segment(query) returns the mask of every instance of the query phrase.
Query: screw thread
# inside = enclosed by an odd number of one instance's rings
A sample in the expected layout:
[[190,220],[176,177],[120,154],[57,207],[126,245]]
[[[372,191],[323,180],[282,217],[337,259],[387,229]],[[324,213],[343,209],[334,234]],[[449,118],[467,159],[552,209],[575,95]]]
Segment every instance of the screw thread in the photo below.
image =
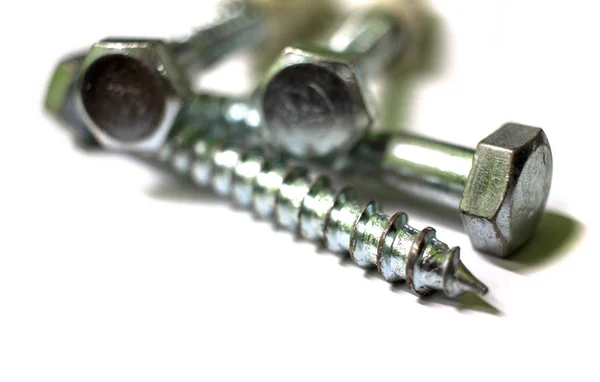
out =
[[[206,124],[215,124],[225,126],[230,130],[233,128],[238,128],[243,131],[251,131],[257,127],[252,125],[252,117],[259,118],[258,113],[247,97],[235,97],[219,95],[207,93],[198,93],[193,95],[187,103],[186,109],[181,114],[180,119],[183,123]],[[258,126],[258,121],[254,124]]]
[[335,190],[330,179],[324,176],[313,176],[307,168],[288,165],[282,155],[266,155],[262,149],[254,147],[244,147],[230,139],[204,133],[197,128],[189,128],[166,144],[159,154],[159,160],[169,164],[177,173],[189,176],[196,185],[204,187],[209,186],[220,196],[232,198],[236,204],[252,210],[261,218],[274,220],[277,224],[308,240],[324,242],[329,250],[340,253],[348,252],[356,264],[362,267],[376,267],[381,275],[390,283],[406,279],[409,289],[421,296],[441,289],[448,297],[455,298],[466,292],[485,294],[488,289],[466,269],[460,260],[460,251],[458,247],[451,248],[436,238],[434,229],[429,227],[420,231],[408,225],[408,217],[404,212],[391,216],[384,214],[375,200],[361,206],[357,200],[355,189],[345,188],[340,191]]

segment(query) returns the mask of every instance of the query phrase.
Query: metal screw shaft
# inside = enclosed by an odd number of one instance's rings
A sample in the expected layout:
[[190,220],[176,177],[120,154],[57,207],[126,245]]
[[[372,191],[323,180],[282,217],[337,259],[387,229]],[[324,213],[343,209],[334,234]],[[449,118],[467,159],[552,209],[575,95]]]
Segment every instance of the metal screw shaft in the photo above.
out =
[[488,288],[473,276],[461,262],[459,247],[451,248],[436,238],[434,229],[428,228],[420,231],[408,225],[408,216],[402,212],[391,216],[382,213],[377,202],[372,201],[364,205],[358,203],[354,189],[348,188],[336,191],[327,177],[311,175],[307,168],[290,166],[282,156],[267,156],[261,148],[245,148],[234,141],[212,136],[195,126],[183,130],[165,145],[159,154],[159,159],[170,164],[178,173],[189,176],[197,186],[210,186],[219,195],[232,198],[239,205],[251,209],[261,218],[272,219],[279,225],[308,240],[323,241],[328,249],[334,252],[349,252],[355,263],[362,267],[376,267],[384,278],[390,282],[405,280],[412,291],[420,295],[426,295],[441,289],[448,297],[455,298],[466,292],[485,294]]
[[[502,257],[512,254],[532,237],[547,200],[552,176],[552,157],[549,144],[542,129],[511,123],[503,126],[480,143],[476,150],[404,133],[368,133],[348,155],[324,161],[313,159],[314,163],[335,170],[342,170],[346,172],[376,174],[374,177],[402,192],[454,208],[460,212],[467,232],[476,249]],[[260,125],[259,114],[248,102],[241,99],[231,100],[205,95],[196,99],[194,117],[199,121],[217,121],[224,126],[231,125],[235,133],[252,137]],[[199,110],[205,110],[202,118]]]
[[195,32],[186,38],[168,43],[171,50],[181,66],[189,71],[201,70],[210,66],[232,52],[244,46],[251,46],[260,42],[266,35],[262,29],[265,24],[265,13],[256,2],[244,0],[230,0],[222,3],[218,18],[216,22]]
[[329,39],[328,47],[332,52],[340,55],[360,68],[363,73],[367,75],[378,72],[395,61],[405,49],[405,29],[398,16],[385,9],[376,7],[365,12],[357,12],[351,15]]

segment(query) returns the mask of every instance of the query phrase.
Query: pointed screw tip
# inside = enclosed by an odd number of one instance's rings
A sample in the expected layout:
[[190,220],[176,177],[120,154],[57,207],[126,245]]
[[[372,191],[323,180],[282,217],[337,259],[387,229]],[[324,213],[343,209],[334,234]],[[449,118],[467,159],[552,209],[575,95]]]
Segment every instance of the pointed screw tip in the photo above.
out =
[[489,290],[487,286],[478,279],[466,268],[461,261],[456,270],[456,280],[458,284],[458,289],[463,293],[469,292],[474,293],[480,296],[483,296],[487,294]]

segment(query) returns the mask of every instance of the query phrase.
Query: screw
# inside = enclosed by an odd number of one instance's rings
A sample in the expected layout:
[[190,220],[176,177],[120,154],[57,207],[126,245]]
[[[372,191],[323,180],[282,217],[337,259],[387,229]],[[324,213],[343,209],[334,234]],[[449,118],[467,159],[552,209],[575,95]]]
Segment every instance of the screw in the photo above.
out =
[[[466,231],[476,249],[500,257],[506,257],[514,253],[532,238],[544,211],[551,186],[553,170],[553,159],[549,142],[542,129],[515,123],[507,123],[480,142],[475,150],[418,136],[398,133],[370,133],[347,155],[334,162],[326,163],[330,168],[358,173],[371,173],[397,190],[456,209],[460,212]],[[258,113],[247,100],[220,98],[206,95],[198,98],[197,103],[211,106],[197,107],[198,110],[211,110],[209,121],[216,121],[229,126],[234,135],[247,130],[245,136],[257,140],[257,128],[260,124]],[[207,125],[206,115],[197,114],[194,119],[200,123],[195,126]]]
[[281,155],[268,156],[262,149],[255,147],[245,148],[237,141],[210,134],[194,125],[183,129],[165,144],[166,148],[160,156],[160,160],[169,164],[180,174],[190,176],[195,184],[202,187],[209,186],[220,196],[231,197],[236,204],[251,209],[262,219],[272,219],[279,225],[308,240],[322,241],[330,251],[341,253],[348,252],[355,263],[362,267],[376,267],[384,278],[390,282],[406,280],[410,289],[419,295],[426,295],[441,289],[448,297],[455,298],[466,292],[473,292],[482,295],[487,292],[487,287],[474,277],[460,261],[460,248],[451,248],[436,238],[435,229],[429,228],[419,231],[408,225],[408,216],[402,212],[391,216],[382,213],[377,202],[372,201],[364,205],[358,204],[354,189],[345,188],[336,193],[328,177],[311,175],[306,168],[289,166]]
[[70,55],[62,59],[55,68],[46,92],[45,105],[46,110],[64,126],[70,129],[74,135],[77,142],[89,147],[97,147],[98,143],[87,127],[77,110],[75,101],[76,83],[80,73],[81,65],[85,56],[82,53]]
[[[79,77],[85,54],[73,54],[64,58],[57,64],[46,92],[45,105],[46,110],[63,125],[71,130],[78,142],[84,146],[95,147],[99,145],[83,119],[76,106],[77,81]],[[185,121],[193,121],[200,125],[209,123],[227,126],[227,130],[231,132],[236,128],[243,131],[251,128],[255,130],[257,122],[252,122],[252,115],[257,115],[247,99],[221,96],[216,94],[198,93],[190,97],[180,116],[181,124]]]
[[266,139],[271,145],[294,157],[324,162],[335,168],[348,164],[348,156],[355,160],[353,166],[377,163],[371,170],[384,171],[384,179],[401,189],[409,188],[420,197],[429,196],[440,198],[459,209],[466,229],[475,248],[503,258],[521,248],[532,236],[545,207],[552,177],[552,159],[548,141],[541,129],[509,123],[481,142],[476,151],[406,135],[379,135],[367,132],[373,123],[371,108],[362,85],[364,72],[373,72],[397,60],[406,49],[408,42],[406,22],[409,18],[403,18],[388,8],[374,8],[352,16],[330,40],[330,50],[299,46],[287,48],[268,73],[257,92],[258,106]]
[[373,134],[358,146],[353,156],[355,165],[365,168],[372,166],[381,173],[384,180],[398,189],[422,197],[426,196],[438,202],[459,210],[466,230],[475,248],[500,257],[506,257],[519,249],[532,237],[545,208],[551,186],[553,162],[551,149],[547,137],[542,129],[514,123],[507,123],[480,142],[474,150],[416,136],[400,134]]
[[343,157],[363,138],[373,123],[373,109],[363,88],[364,77],[379,72],[383,68],[399,61],[409,53],[411,45],[415,47],[418,29],[414,24],[419,19],[416,7],[405,1],[401,6],[378,6],[353,14],[330,39],[327,47],[297,45],[286,49],[267,73],[257,91],[256,96],[263,125],[264,136],[271,145],[293,156],[303,159],[334,157]]
[[[228,3],[221,21],[211,27],[201,30],[184,40],[170,43],[157,40],[107,39],[93,45],[82,64],[75,97],[75,103],[82,120],[92,134],[102,146],[110,149],[142,151],[155,151],[166,140],[173,124],[191,95],[188,78],[190,70],[203,68],[243,45],[251,45],[271,37],[279,38],[283,25],[298,30],[311,21],[310,15],[329,7],[327,1],[310,1],[309,5],[316,3],[316,7],[309,7],[304,0],[235,0]],[[294,19],[289,23],[284,23],[284,19]]]
[[[532,237],[545,207],[552,181],[552,153],[547,139],[542,129],[516,124],[507,124],[483,140],[474,150],[415,136],[400,134],[381,134],[369,133],[339,165],[355,171],[366,167],[369,172],[379,174],[384,181],[402,191],[412,193],[421,198],[426,197],[459,210],[466,230],[475,249],[501,257],[506,257],[518,250]],[[217,123],[236,133],[248,130],[254,133],[260,124],[260,115],[247,100],[199,94],[191,98],[181,120],[192,121],[199,128]],[[47,102],[47,107],[63,120],[67,120],[75,133],[80,135],[84,141],[93,139],[76,113],[72,113],[71,95],[63,93],[73,90],[67,79],[74,78],[77,71],[72,60],[65,60],[56,72],[64,75],[62,79],[53,81],[48,93],[55,96],[47,98],[63,102]],[[162,145],[161,156],[169,156],[168,145]]]

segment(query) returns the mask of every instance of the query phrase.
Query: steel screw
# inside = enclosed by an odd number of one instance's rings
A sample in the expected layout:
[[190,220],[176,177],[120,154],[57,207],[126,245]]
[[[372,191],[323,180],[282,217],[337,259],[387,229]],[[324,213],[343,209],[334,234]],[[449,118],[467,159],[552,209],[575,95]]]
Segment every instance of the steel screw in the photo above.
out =
[[[476,150],[466,148],[413,135],[398,133],[370,133],[347,155],[328,165],[352,173],[369,173],[400,191],[459,210],[466,230],[474,247],[481,251],[500,257],[506,257],[518,250],[531,238],[544,211],[551,186],[553,163],[550,145],[542,129],[514,123],[507,123],[479,143]],[[245,132],[245,136],[258,140],[257,128],[260,124],[256,112],[248,101],[204,95],[196,99],[197,110],[205,112],[194,115],[197,128],[215,121],[228,126],[228,130],[236,134]]]
[[363,86],[365,76],[380,72],[382,68],[398,62],[401,57],[408,52],[411,45],[415,45],[418,28],[412,25],[418,16],[414,6],[405,1],[402,7],[380,6],[353,14],[330,39],[327,47],[297,45],[286,49],[268,72],[258,89],[256,95],[266,140],[273,146],[293,156],[303,159],[334,157],[342,157],[363,138],[373,123],[373,110]]
[[[172,126],[192,94],[187,73],[192,69],[203,68],[236,49],[263,41],[271,36],[278,38],[284,25],[298,31],[311,21],[311,15],[329,7],[327,1],[277,0],[235,0],[229,2],[221,22],[197,32],[185,40],[169,43],[157,40],[110,39],[99,42],[92,47],[82,63],[74,101],[81,119],[101,145],[109,149],[143,151],[156,151],[167,138]],[[293,18],[289,25],[281,20]],[[294,34],[288,30],[287,35]]]
[[402,134],[373,134],[358,146],[353,156],[354,162],[357,168],[376,170],[385,181],[399,190],[421,197],[425,197],[459,210],[466,230],[475,248],[500,257],[505,257],[515,252],[531,238],[544,211],[551,186],[553,163],[551,148],[543,129],[512,123],[507,123],[480,142],[474,150],[420,137]]
[[313,177],[306,168],[289,166],[281,155],[269,156],[260,148],[246,148],[236,141],[211,135],[196,126],[191,126],[184,129],[169,141],[159,157],[161,161],[168,163],[180,174],[189,175],[197,186],[211,186],[218,195],[232,198],[236,204],[251,209],[261,218],[274,220],[279,225],[294,232],[305,239],[324,242],[328,249],[334,252],[349,252],[355,263],[362,267],[376,267],[386,280],[390,282],[405,280],[412,291],[420,295],[426,295],[441,289],[448,297],[455,298],[466,292],[472,292],[482,295],[487,292],[487,287],[473,276],[461,262],[459,247],[451,248],[436,238],[434,229],[429,228],[419,231],[408,225],[408,216],[402,212],[391,216],[381,213],[378,203],[372,200],[365,207],[357,202],[354,190],[347,187],[336,193],[329,178],[323,176]]
[[258,106],[263,132],[271,145],[292,156],[326,163],[334,167],[368,167],[376,172],[384,171],[384,179],[402,190],[409,189],[420,197],[431,197],[459,208],[466,229],[475,248],[503,258],[514,252],[530,239],[544,210],[550,187],[552,174],[552,158],[548,141],[541,129],[509,123],[481,142],[475,151],[412,136],[388,134],[380,135],[368,132],[373,120],[367,96],[361,85],[363,72],[372,72],[398,59],[410,39],[406,38],[405,20],[387,8],[376,8],[354,15],[331,39],[330,50],[298,46],[287,49],[266,76],[257,93]]

